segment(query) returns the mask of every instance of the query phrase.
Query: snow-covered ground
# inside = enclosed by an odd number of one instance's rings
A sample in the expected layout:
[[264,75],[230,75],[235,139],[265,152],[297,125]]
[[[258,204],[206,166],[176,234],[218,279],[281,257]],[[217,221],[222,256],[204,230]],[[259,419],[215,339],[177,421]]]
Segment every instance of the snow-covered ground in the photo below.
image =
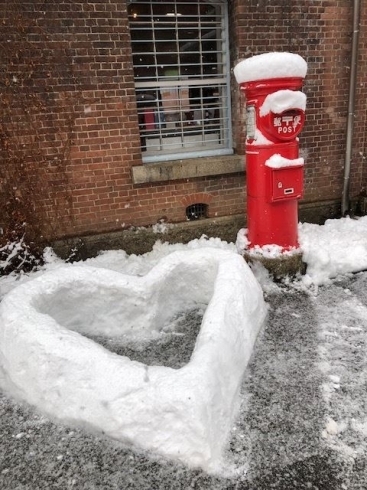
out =
[[[326,284],[338,275],[367,270],[367,216],[357,219],[347,218],[327,220],[324,225],[305,223],[299,223],[299,240],[304,260],[307,264],[307,273],[300,281],[306,288]],[[164,241],[164,227],[160,232],[162,238],[158,239],[152,251],[142,255],[129,255],[123,250],[101,252],[98,256],[72,265],[100,267],[126,274],[141,276],[148,272],[164,257],[176,251],[193,250],[206,247],[237,252],[239,247],[235,244],[222,241],[218,238],[202,238],[193,240],[187,244],[169,244]],[[66,265],[63,261],[56,256],[51,249],[45,249],[45,255],[46,265],[39,271],[25,275],[11,275],[0,278],[0,300],[8,292],[19,284],[39,276],[50,270],[55,270]],[[259,279],[263,280],[263,275],[260,271]]]
[[[299,241],[307,267],[306,275],[291,281],[286,286],[273,283],[265,270],[258,266],[253,271],[262,287],[266,299],[270,304],[270,319],[264,335],[259,341],[251,370],[258,373],[260,381],[253,385],[252,380],[257,379],[255,373],[246,379],[242,388],[239,426],[234,425],[231,436],[231,464],[238,469],[245,467],[253,477],[275,465],[290,464],[297,455],[295,449],[303,444],[296,426],[303,427],[303,432],[307,432],[308,424],[312,424],[323,446],[337,452],[348,466],[367,451],[367,410],[365,394],[367,367],[364,354],[367,341],[367,316],[366,273],[353,274],[367,269],[367,217],[356,219],[329,220],[322,226],[303,223],[299,228]],[[35,278],[41,281],[51,273],[53,277],[64,274],[65,266],[72,271],[81,268],[105,269],[133,277],[145,277],[163,259],[177,251],[194,252],[200,249],[236,253],[236,244],[203,237],[186,245],[157,242],[153,250],[142,256],[127,255],[123,250],[102,252],[98,257],[67,266],[50,251],[46,251],[46,265],[37,272],[27,275],[4,277],[0,279],[0,297]],[[256,411],[250,400],[256,400],[257,394],[263,390],[261,398],[272,393],[268,412],[262,419],[271,420],[284,413],[282,391],[273,387],[285,382],[284,377],[289,376],[289,369],[294,379],[287,380],[289,392],[293,393],[289,383],[293,381],[298,387],[294,394],[294,405],[301,415],[304,409],[299,400],[312,404],[311,386],[320,396],[314,396],[313,420],[307,420],[307,414],[296,421],[294,432],[288,433],[287,442],[267,425],[261,431],[255,422],[261,410]],[[279,323],[284,326],[277,333],[277,339],[286,333],[289,337],[274,349],[274,341],[271,337],[271,326]],[[296,299],[301,305],[299,311],[287,305]],[[267,384],[268,372],[272,373],[274,386]],[[320,443],[304,441],[307,454],[307,444],[316,445]],[[288,396],[287,403],[292,404],[292,396]],[[266,452],[273,448],[271,455]],[[93,314],[93,301],[90,305]]]

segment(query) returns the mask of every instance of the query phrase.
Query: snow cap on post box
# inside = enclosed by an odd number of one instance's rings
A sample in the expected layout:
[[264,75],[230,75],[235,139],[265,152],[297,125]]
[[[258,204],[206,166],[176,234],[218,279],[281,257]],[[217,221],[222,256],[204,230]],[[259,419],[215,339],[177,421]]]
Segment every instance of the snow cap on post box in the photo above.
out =
[[307,63],[300,55],[287,52],[271,52],[269,53],[265,53],[248,58],[241,61],[234,67],[234,73],[237,83],[240,84],[252,81],[277,78],[305,78],[307,71]]
[[247,135],[246,140],[247,144],[256,146],[294,140],[303,128],[305,119],[306,95],[300,91],[307,72],[307,63],[301,56],[287,52],[273,52],[257,55],[239,62],[234,69],[234,73],[242,91],[246,96],[247,123]]

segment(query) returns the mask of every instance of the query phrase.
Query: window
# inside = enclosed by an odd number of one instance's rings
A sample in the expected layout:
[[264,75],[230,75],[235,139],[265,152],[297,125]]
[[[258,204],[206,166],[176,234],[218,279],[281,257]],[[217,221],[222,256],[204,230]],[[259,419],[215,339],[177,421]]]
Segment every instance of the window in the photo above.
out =
[[227,10],[226,2],[221,1],[181,0],[170,1],[146,0],[148,1],[131,2],[128,8],[133,57],[135,83],[143,161],[150,162],[188,157],[206,156],[232,153],[231,144],[229,85]]

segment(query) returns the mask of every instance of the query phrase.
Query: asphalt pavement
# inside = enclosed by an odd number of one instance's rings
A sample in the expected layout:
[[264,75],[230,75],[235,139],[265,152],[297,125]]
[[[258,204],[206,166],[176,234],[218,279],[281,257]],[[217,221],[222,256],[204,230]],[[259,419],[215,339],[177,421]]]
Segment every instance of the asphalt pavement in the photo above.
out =
[[[130,448],[80,427],[71,427],[49,419],[31,407],[0,394],[0,490],[97,489],[135,489],[139,490],[220,489],[266,490],[273,489],[354,490],[367,488],[367,363],[366,359],[367,335],[367,272],[343,278],[331,285],[308,292],[294,286],[280,285],[267,291],[266,299],[270,306],[268,321],[258,338],[254,352],[242,383],[240,412],[234,425],[225,455],[228,465],[233,471],[214,476],[156,456]],[[178,357],[187,361],[188,347],[192,348],[200,324],[201,312],[192,312],[181,326],[186,345],[179,347],[174,339],[159,346],[147,346],[145,360],[150,363],[163,353],[167,362],[177,362]],[[127,353],[132,356],[133,346]]]

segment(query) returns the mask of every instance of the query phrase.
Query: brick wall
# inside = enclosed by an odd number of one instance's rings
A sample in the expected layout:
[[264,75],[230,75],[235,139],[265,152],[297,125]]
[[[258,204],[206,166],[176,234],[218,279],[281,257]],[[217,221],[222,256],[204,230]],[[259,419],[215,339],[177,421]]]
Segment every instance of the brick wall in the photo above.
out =
[[[41,232],[53,238],[117,230],[127,227],[153,224],[162,218],[172,222],[186,221],[185,207],[198,201],[208,204],[210,217],[242,213],[245,206],[243,174],[225,175],[134,185],[131,176],[131,166],[142,165],[135,98],[126,2],[109,0],[88,2],[67,0],[37,1],[16,0],[9,5],[0,4],[0,30],[2,77],[0,148],[1,167],[8,171],[0,170],[1,193],[13,193],[14,202],[23,201],[31,216],[38,220]],[[347,0],[307,0],[296,2],[280,0],[234,0],[229,2],[230,20],[230,49],[232,66],[241,58],[267,51],[284,50],[298,53],[306,59],[309,69],[304,89],[308,97],[306,126],[299,141],[306,160],[306,202],[340,199],[342,189],[351,43],[352,4]],[[351,196],[356,196],[365,190],[366,66],[367,48],[365,38],[367,6],[362,12],[356,112],[351,179]],[[245,140],[243,100],[234,79],[232,83],[233,139],[235,151],[243,154]],[[32,184],[27,183],[23,175],[29,175]]]
[[[324,1],[303,1],[295,2],[256,0],[243,2],[239,0],[233,0],[231,10],[231,20],[233,27],[232,57],[236,60],[267,51],[288,51],[297,53],[304,57],[308,64],[308,73],[305,81],[304,90],[308,98],[307,102],[306,125],[300,136],[300,148],[306,162],[305,191],[305,201],[321,201],[331,199],[340,199],[342,191],[349,87],[353,2],[346,0]],[[365,189],[366,181],[365,147],[366,115],[366,36],[366,22],[367,10],[364,5],[361,15],[360,47],[354,134],[351,173],[351,197],[356,197]],[[243,148],[245,135],[242,130],[244,113],[233,112],[237,120],[234,126],[236,130],[235,137],[237,149]]]
[[[19,111],[31,110],[34,122],[25,128],[36,140],[37,152],[29,142],[23,148],[25,154],[37,163],[30,166],[29,172],[36,175],[37,187],[24,183],[18,194],[26,209],[30,209],[26,196],[32,195],[33,216],[37,216],[41,224],[41,232],[53,237],[117,230],[125,227],[152,224],[163,217],[170,221],[182,221],[186,219],[185,206],[197,202],[198,197],[210,200],[210,217],[241,213],[243,209],[243,177],[216,177],[134,186],[131,177],[131,166],[142,163],[135,99],[126,3],[114,1],[76,2],[72,1],[31,2],[16,0],[10,9],[3,4],[1,14],[1,38],[4,43],[8,35],[15,36],[19,47],[7,58],[3,58],[3,64],[8,70],[8,82],[12,85],[13,109],[19,104]],[[28,106],[17,96],[26,88],[27,94],[42,99],[42,107]],[[8,138],[14,147],[18,146],[25,127],[17,126]],[[12,83],[13,71],[23,74],[16,83]],[[15,161],[12,166],[23,167],[23,162]],[[3,152],[1,158],[9,160],[8,152]],[[29,66],[24,58],[36,60]]]

